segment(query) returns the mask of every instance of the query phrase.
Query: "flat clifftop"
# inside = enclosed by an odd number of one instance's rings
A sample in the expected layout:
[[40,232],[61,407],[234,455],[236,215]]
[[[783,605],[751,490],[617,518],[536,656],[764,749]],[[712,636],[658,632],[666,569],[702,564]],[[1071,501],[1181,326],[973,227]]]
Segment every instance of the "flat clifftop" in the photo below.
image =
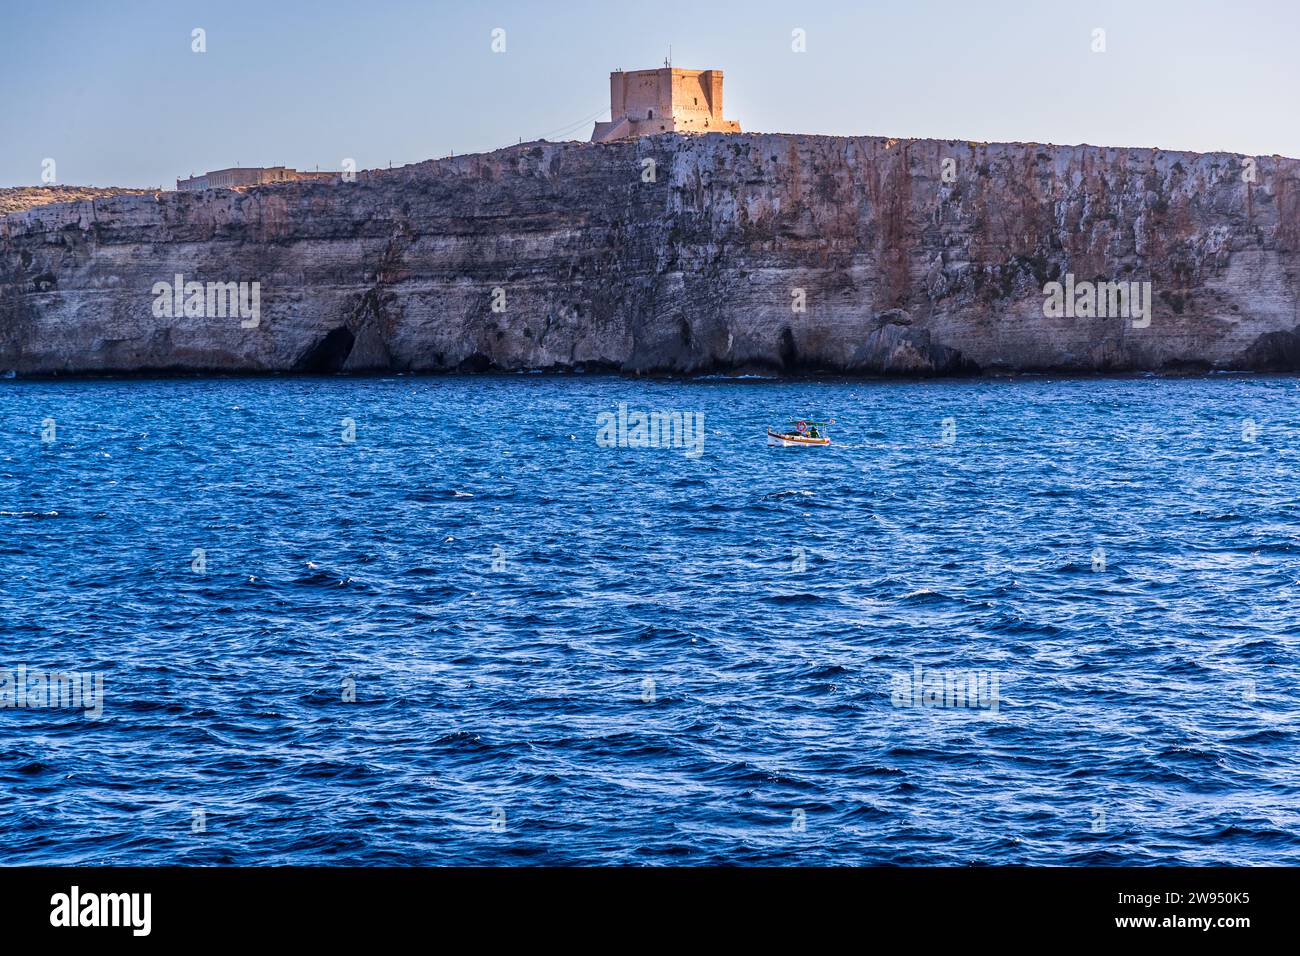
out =
[[31,187],[0,187],[0,217],[45,205],[99,199],[113,196],[154,194],[155,190],[136,189],[115,187],[73,186],[56,186]]
[[[1300,160],[1129,148],[774,134],[666,134],[612,144],[540,143],[361,174],[355,182],[296,182],[232,191],[119,195],[34,208],[0,219],[0,368],[25,374],[158,371],[326,371],[610,368],[630,372],[692,373],[750,369],[917,374],[1028,370],[1105,371],[1215,369],[1300,370]],[[212,284],[242,293],[242,311],[211,295]]]

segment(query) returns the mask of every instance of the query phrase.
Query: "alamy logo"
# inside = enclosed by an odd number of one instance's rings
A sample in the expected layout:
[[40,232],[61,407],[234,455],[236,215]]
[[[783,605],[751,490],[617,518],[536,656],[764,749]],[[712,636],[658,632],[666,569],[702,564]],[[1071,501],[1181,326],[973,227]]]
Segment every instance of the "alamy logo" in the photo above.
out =
[[642,448],[686,448],[685,457],[698,458],[704,451],[704,414],[700,412],[655,412],[629,411],[626,403],[619,403],[617,415],[612,412],[602,412],[596,415],[597,432],[596,443],[599,447]]
[[59,893],[52,896],[50,901],[52,908],[50,919],[51,926],[59,928],[94,927],[130,927],[136,937],[149,936],[151,931],[151,893],[82,893],[77,885],[73,885],[68,893]]
[[997,713],[1000,703],[998,674],[990,671],[976,670],[935,670],[925,671],[917,664],[910,675],[905,672],[894,675],[891,699],[893,706],[901,708],[957,708],[982,709]]
[[1047,282],[1042,290],[1044,295],[1043,316],[1050,318],[1129,318],[1134,329],[1150,327],[1152,312],[1152,285],[1150,281],[1138,282],[1076,282],[1073,273],[1065,275],[1065,282]]
[[103,714],[104,674],[91,672],[52,672],[20,665],[16,669],[0,668],[0,708],[50,708],[69,707],[82,709],[87,717],[99,718]]
[[153,315],[157,318],[215,318],[240,317],[240,328],[248,329],[257,328],[260,323],[260,282],[186,282],[182,274],[176,274],[174,283],[161,281],[153,285]]

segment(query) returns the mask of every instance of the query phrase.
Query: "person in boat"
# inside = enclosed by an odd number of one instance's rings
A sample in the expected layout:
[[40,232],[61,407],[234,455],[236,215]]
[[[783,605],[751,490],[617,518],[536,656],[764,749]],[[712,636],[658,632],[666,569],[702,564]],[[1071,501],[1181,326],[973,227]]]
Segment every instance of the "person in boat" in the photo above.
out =
[[818,430],[815,424],[810,426],[808,433],[809,437],[815,439],[820,437]]

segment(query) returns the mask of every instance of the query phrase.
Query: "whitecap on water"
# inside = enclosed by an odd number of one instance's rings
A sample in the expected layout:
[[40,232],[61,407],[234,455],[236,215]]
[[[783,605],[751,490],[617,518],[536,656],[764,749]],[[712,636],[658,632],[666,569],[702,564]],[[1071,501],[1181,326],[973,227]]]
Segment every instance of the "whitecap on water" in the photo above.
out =
[[799,496],[810,497],[814,496],[815,492],[804,490],[790,489],[777,492],[770,493],[763,496],[763,500],[775,500],[793,496]]

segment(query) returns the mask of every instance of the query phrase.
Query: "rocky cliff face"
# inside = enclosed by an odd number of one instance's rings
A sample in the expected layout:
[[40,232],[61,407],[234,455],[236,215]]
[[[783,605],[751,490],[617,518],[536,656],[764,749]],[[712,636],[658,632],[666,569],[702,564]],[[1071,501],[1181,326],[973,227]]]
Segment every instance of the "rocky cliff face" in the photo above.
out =
[[0,187],[0,217],[44,205],[97,199],[123,195],[137,195],[150,194],[158,190],[68,185],[51,185],[28,187]]
[[[919,374],[989,370],[1300,369],[1300,160],[1131,149],[750,134],[666,135],[614,144],[531,144],[360,176],[356,182],[294,183],[236,191],[125,196],[41,207],[0,219],[0,370],[34,373],[166,370],[275,371],[611,368],[631,372],[697,372],[752,368]],[[1151,283],[1149,325],[1132,316],[1044,315],[1045,286],[1099,282]],[[186,283],[258,283],[260,309],[256,322],[214,312],[200,295],[189,316],[159,305],[158,285],[179,277]]]

